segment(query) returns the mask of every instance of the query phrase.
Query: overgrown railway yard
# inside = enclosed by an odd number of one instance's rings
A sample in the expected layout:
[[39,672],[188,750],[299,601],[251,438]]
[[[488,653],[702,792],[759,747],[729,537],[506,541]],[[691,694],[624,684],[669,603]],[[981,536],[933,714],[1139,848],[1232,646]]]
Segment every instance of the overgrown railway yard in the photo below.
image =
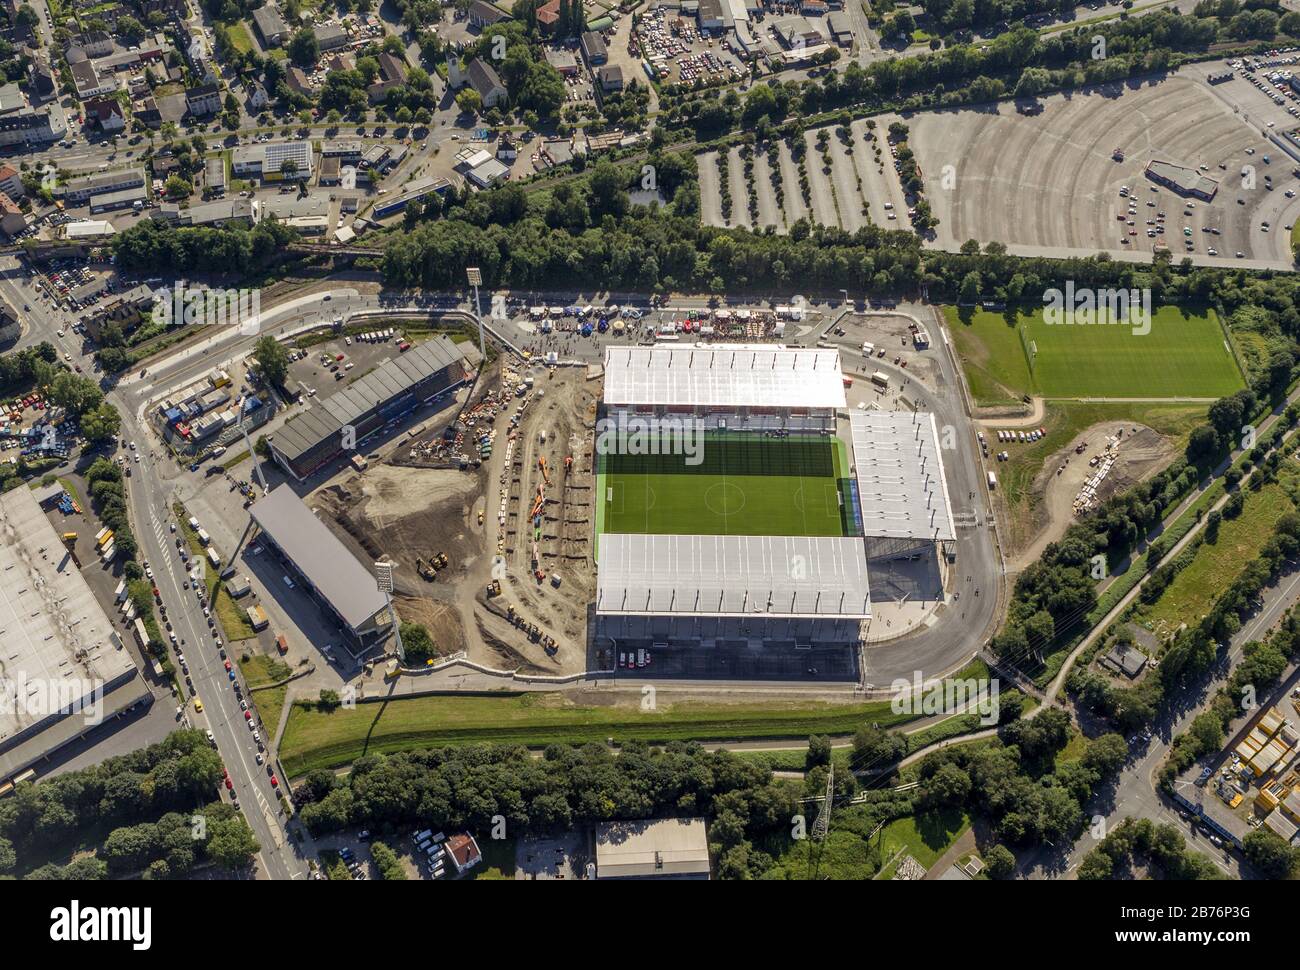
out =
[[[1191,254],[1200,262],[1241,260],[1285,267],[1292,265],[1289,228],[1300,213],[1300,182],[1293,173],[1300,148],[1281,148],[1298,121],[1242,76],[1211,86],[1204,77],[1225,67],[1220,63],[1188,67],[1177,73],[1044,97],[1025,114],[1026,102],[1002,102],[971,110],[924,111],[908,116],[909,142],[923,174],[925,195],[939,221],[934,245],[953,250],[969,239],[1000,242],[1023,254],[1149,253],[1164,243],[1176,258]],[[1211,200],[1177,193],[1143,174],[1153,160],[1182,167],[1189,178],[1201,177],[1217,183]]]

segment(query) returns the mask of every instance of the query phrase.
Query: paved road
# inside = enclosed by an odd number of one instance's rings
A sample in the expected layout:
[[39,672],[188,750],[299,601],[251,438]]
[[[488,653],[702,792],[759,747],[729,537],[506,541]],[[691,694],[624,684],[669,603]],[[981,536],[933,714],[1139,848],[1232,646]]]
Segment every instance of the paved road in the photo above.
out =
[[[1105,820],[1105,831],[1109,831],[1126,817],[1144,818],[1176,824],[1184,833],[1192,847],[1209,857],[1222,872],[1238,879],[1249,877],[1249,869],[1237,852],[1215,846],[1203,833],[1183,820],[1176,809],[1156,789],[1156,774],[1165,759],[1174,738],[1185,731],[1239,664],[1246,644],[1263,636],[1300,598],[1300,573],[1292,573],[1264,593],[1262,604],[1254,616],[1233,638],[1224,660],[1216,666],[1213,675],[1202,684],[1170,697],[1153,729],[1152,740],[1138,749],[1110,791],[1099,795],[1091,810]],[[1022,860],[1022,872],[1030,878],[1072,878],[1075,869],[1096,843],[1088,833],[1066,853],[1043,851]]]

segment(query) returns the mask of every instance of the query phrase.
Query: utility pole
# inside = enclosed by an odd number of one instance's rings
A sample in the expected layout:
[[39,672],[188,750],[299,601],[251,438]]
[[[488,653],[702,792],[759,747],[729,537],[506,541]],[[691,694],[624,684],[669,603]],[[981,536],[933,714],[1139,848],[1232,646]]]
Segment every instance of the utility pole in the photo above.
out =
[[392,607],[391,595],[394,589],[393,574],[393,564],[388,561],[376,561],[374,565],[378,589],[384,594],[388,613],[392,616],[393,627],[396,638],[397,652],[400,659],[405,660],[405,654],[400,635],[400,625]]

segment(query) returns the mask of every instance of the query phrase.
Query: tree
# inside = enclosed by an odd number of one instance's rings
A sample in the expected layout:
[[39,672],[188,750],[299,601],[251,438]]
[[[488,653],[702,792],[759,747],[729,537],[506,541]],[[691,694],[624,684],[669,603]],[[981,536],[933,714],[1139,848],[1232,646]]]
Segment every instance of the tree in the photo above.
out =
[[984,860],[987,866],[990,877],[998,880],[1010,878],[1015,873],[1016,860],[1014,854],[1003,845],[994,845],[984,853]]
[[120,414],[114,406],[105,402],[81,416],[80,423],[81,432],[87,441],[94,444],[113,438],[117,435],[121,427],[121,419]]
[[420,661],[437,656],[436,646],[427,629],[423,625],[404,622],[400,626],[400,632],[403,648],[409,661]]
[[1292,878],[1299,868],[1296,851],[1277,834],[1268,829],[1258,828],[1246,835],[1243,840],[1243,851],[1248,861],[1264,878],[1280,880]]
[[288,373],[289,360],[287,351],[272,335],[264,335],[254,345],[253,352],[265,377],[273,384],[282,385]]
[[241,871],[247,869],[252,863],[254,857],[262,848],[242,815],[233,815],[227,819],[210,822],[208,827],[207,854],[214,863],[231,871]]
[[305,27],[299,29],[292,37],[287,48],[290,58],[295,65],[304,68],[313,66],[320,57],[319,45],[314,33],[311,29]]
[[830,765],[832,754],[832,746],[829,738],[821,735],[813,735],[809,739],[805,763],[808,768],[818,765]]
[[482,105],[481,97],[473,88],[465,87],[457,94],[455,99],[458,107],[462,113],[476,115],[480,112]]
[[1080,865],[1077,874],[1079,880],[1088,881],[1109,880],[1113,874],[1114,864],[1110,856],[1100,848],[1096,848],[1087,854]]

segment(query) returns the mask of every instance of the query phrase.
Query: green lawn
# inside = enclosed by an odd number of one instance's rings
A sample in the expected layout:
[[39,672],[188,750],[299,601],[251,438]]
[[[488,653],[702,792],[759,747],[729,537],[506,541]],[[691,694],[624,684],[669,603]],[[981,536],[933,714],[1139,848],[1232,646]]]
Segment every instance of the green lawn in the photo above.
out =
[[238,52],[246,54],[254,51],[254,45],[247,26],[242,21],[237,21],[226,25],[229,39],[232,45]]
[[855,805],[835,810],[826,840],[820,843],[781,837],[759,847],[775,855],[775,865],[763,878],[781,880],[860,880],[876,878],[891,878],[903,853],[909,854],[928,869],[970,825],[970,818],[958,808],[895,819],[877,833],[874,818],[867,805]]
[[886,866],[880,877],[891,878],[903,856],[910,855],[928,870],[970,825],[970,818],[960,808],[950,808],[894,820],[880,834],[882,863]]
[[836,439],[809,436],[774,439],[753,435],[710,434],[704,439],[698,464],[688,464],[685,455],[651,455],[603,454],[599,459],[597,491],[600,498],[597,532],[665,534],[842,536],[849,533],[851,518],[845,498],[847,491],[847,460],[844,444]]
[[1277,522],[1282,516],[1296,510],[1295,491],[1300,480],[1300,471],[1292,459],[1283,465],[1277,482],[1266,485],[1258,491],[1246,490],[1244,509],[1235,519],[1223,519],[1215,543],[1202,542],[1198,547],[1192,562],[1183,568],[1155,602],[1140,609],[1137,614],[1141,622],[1158,633],[1168,632],[1185,622],[1192,627],[1207,613],[1220,593],[1254,560],[1273,533]]
[[1135,333],[1133,327],[1111,324],[1048,325],[1041,310],[996,312],[946,306],[945,312],[977,404],[1001,404],[1032,393],[1051,398],[1115,397],[1122,398],[1218,398],[1241,388],[1245,384],[1213,309],[1190,310],[1167,306],[1154,310],[1149,333]]
[[249,691],[250,698],[258,713],[259,719],[273,732],[278,725],[287,693],[287,686],[261,689],[270,684],[277,683],[290,675],[291,669],[282,661],[262,655],[252,655],[240,658],[239,665]]
[[806,738],[811,734],[849,734],[868,721],[891,727],[910,719],[892,712],[889,701],[850,705],[812,702],[768,704],[660,704],[657,711],[642,711],[639,706],[579,706],[560,694],[534,693],[518,695],[470,696],[429,696],[357,703],[354,708],[323,712],[310,703],[293,704],[279,750],[287,771],[294,778],[316,768],[339,768],[366,754],[387,753],[454,744],[491,742],[542,747],[548,744],[617,741],[726,740],[756,738]]

